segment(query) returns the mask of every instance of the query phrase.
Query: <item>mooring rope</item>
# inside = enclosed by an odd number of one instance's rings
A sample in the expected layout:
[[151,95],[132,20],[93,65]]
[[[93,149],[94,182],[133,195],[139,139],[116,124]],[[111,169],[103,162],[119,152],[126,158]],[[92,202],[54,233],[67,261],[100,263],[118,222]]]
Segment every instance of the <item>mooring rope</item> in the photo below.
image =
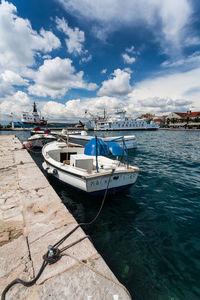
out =
[[87,238],[89,238],[89,236],[85,236],[74,242],[66,246],[61,249],[58,248],[64,241],[80,227],[83,226],[91,225],[92,224],[96,221],[100,214],[104,205],[108,190],[111,178],[115,170],[116,169],[112,169],[112,171],[110,174],[107,184],[106,188],[101,205],[96,215],[90,222],[84,223],[80,223],[72,230],[52,246],[51,244],[48,248],[48,251],[43,256],[43,262],[41,267],[38,273],[35,278],[31,281],[25,281],[19,278],[18,278],[14,280],[9,284],[6,287],[3,291],[1,298],[1,300],[5,300],[6,294],[12,286],[18,283],[23,285],[27,287],[34,285],[41,275],[48,264],[53,264],[60,260],[63,255],[61,253],[78,243]]

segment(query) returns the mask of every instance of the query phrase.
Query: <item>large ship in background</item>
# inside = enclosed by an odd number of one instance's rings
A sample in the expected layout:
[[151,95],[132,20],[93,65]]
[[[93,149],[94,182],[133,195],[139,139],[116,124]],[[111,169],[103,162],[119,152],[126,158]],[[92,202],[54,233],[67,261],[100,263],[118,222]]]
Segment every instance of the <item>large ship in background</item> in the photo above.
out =
[[30,112],[23,112],[22,115],[21,122],[13,122],[13,124],[15,128],[20,127],[25,127],[42,126],[46,126],[47,124],[47,120],[45,120],[43,116],[42,118],[41,116],[38,112],[36,103],[34,101],[33,106],[33,110],[30,114]]
[[143,119],[133,119],[129,117],[126,117],[126,111],[124,110],[117,110],[114,117],[110,118],[106,117],[104,113],[104,118],[98,119],[100,118],[94,118],[90,120],[85,123],[85,128],[88,130],[102,131],[127,130],[157,130],[159,127],[159,125],[154,123],[154,121],[150,121],[148,122]]
[[21,124],[28,125],[34,125],[34,126],[36,125],[43,126],[47,125],[47,120],[44,119],[44,117],[41,117],[38,112],[37,109],[36,103],[34,102],[33,107],[33,109],[32,113],[24,112],[23,111],[21,122],[23,123]]

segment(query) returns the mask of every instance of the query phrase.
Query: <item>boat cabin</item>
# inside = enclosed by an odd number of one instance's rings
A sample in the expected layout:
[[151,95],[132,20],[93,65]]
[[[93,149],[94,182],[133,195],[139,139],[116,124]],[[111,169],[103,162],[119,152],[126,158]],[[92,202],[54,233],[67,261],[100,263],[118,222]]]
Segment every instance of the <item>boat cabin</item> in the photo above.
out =
[[66,143],[59,143],[59,145],[53,149],[48,151],[49,156],[54,160],[58,162],[64,163],[66,164],[70,164],[70,159],[71,155],[84,154],[84,150],[83,146],[79,145],[73,144],[70,143],[68,147],[67,148]]

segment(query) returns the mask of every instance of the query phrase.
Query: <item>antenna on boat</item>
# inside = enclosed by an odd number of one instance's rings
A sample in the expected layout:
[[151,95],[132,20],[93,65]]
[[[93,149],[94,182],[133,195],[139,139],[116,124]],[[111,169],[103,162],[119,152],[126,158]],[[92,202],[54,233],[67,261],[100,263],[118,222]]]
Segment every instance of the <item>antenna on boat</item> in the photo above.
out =
[[67,129],[66,128],[67,140],[67,146],[69,146],[69,134]]

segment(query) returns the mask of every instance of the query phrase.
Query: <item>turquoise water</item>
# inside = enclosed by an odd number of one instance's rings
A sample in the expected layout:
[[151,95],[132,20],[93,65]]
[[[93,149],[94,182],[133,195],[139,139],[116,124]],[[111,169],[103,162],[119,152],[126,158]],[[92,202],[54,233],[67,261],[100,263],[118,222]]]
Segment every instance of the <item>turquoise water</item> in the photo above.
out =
[[[90,228],[83,228],[90,235],[95,246],[117,277],[131,292],[133,299],[142,300],[195,300],[200,299],[200,165],[200,131],[160,131],[152,132],[127,132],[122,134],[136,134],[138,143],[138,149],[130,151],[129,159],[131,164],[139,166],[141,170],[136,184],[124,193],[108,199],[98,221]],[[90,197],[66,187],[52,179],[49,180],[66,205],[76,218],[78,222],[90,220],[97,212],[101,201]],[[42,160],[40,154],[34,154],[33,156],[40,167]],[[22,140],[26,139],[28,132],[17,132]],[[120,131],[114,134],[119,135]]]

